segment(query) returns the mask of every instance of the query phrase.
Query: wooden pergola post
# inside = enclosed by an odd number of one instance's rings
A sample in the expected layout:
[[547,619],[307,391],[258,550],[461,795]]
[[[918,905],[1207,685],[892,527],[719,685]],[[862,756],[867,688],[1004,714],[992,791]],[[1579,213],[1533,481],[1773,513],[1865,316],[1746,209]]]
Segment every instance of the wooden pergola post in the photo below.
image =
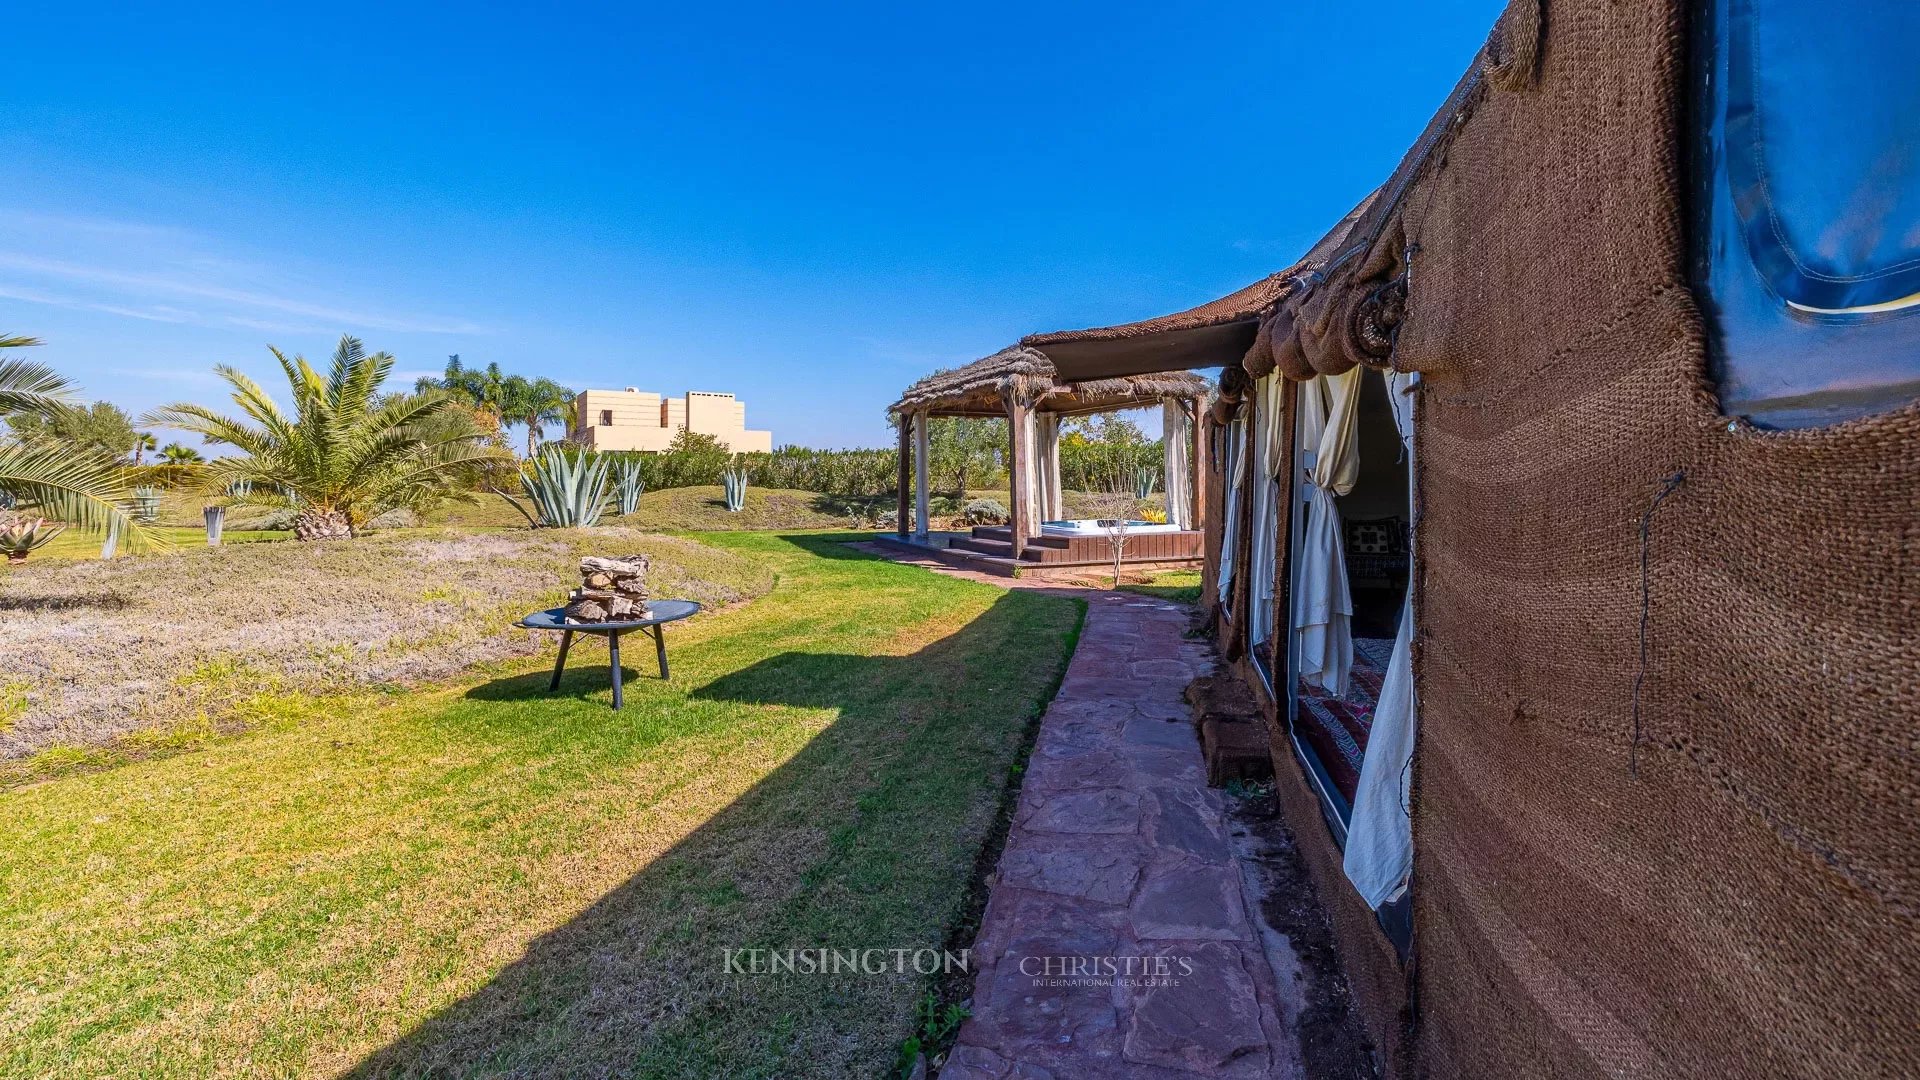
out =
[[1026,436],[1027,421],[1030,408],[1015,397],[1009,400],[1010,442],[1010,534],[1012,557],[1017,560],[1023,557],[1028,532],[1035,524],[1027,520],[1027,505],[1032,477],[1032,449]]
[[897,418],[898,438],[897,499],[896,536],[904,540],[909,534],[908,514],[909,452],[909,416],[900,413]]
[[930,498],[929,483],[930,461],[929,414],[923,410],[914,414],[916,535],[923,539],[930,533]]
[[1191,460],[1193,476],[1192,490],[1193,500],[1193,528],[1204,533],[1207,526],[1208,491],[1207,478],[1211,470],[1212,419],[1211,414],[1202,401],[1194,400],[1187,403],[1195,415],[1191,428],[1194,433],[1194,445]]

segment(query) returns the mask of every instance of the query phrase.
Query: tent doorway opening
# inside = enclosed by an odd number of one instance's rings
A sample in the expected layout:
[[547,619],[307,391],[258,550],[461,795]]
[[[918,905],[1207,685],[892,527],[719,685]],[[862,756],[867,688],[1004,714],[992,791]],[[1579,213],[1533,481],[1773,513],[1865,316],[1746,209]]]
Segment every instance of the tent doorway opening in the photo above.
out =
[[[1373,723],[1409,591],[1411,559],[1411,457],[1399,434],[1387,379],[1368,370],[1354,380],[1350,435],[1329,432],[1326,425],[1297,424],[1296,460],[1302,462],[1305,480],[1297,486],[1290,540],[1295,572],[1294,661],[1291,680],[1294,739],[1343,835],[1348,826]],[[1336,521],[1314,523],[1314,474],[1325,480]],[[1319,462],[1323,447],[1348,459],[1340,464]],[[1327,624],[1315,622],[1317,603],[1329,607]],[[1327,408],[1307,392],[1302,409]],[[1328,419],[1341,422],[1338,404]],[[1336,625],[1345,607],[1345,631]]]

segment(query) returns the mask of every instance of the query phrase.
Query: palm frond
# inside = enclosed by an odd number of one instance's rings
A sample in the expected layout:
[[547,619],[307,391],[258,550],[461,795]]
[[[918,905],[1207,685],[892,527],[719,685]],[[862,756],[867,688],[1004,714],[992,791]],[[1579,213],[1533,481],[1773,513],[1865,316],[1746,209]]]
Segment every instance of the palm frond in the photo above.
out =
[[204,407],[187,403],[178,403],[150,411],[141,417],[142,423],[193,432],[212,442],[231,445],[245,453],[257,455],[268,453],[273,444],[271,433],[261,431],[236,418],[221,416]]
[[152,546],[157,538],[122,508],[132,494],[126,489],[120,464],[103,455],[77,450],[69,445],[16,443],[0,446],[0,488],[51,517],[92,530],[119,529],[120,535],[136,545]]
[[[19,358],[0,358],[0,414],[31,412],[47,413],[70,404],[74,391],[73,384],[45,365]],[[0,347],[18,347],[14,343],[39,344],[32,338],[0,338]]]

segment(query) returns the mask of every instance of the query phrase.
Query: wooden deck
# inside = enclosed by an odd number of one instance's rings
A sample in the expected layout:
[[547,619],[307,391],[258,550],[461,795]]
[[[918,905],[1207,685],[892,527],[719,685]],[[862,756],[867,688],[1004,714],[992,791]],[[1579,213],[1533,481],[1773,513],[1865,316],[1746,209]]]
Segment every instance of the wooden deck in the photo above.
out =
[[[947,564],[1008,576],[1059,569],[1112,566],[1113,545],[1105,536],[1089,537],[1030,536],[1019,559],[1013,558],[1010,528],[1003,526],[974,527],[970,533],[936,533],[923,537],[900,537],[890,532],[879,537],[882,542],[932,555]],[[1193,530],[1165,533],[1140,533],[1128,535],[1122,559],[1123,567],[1139,569],[1198,565],[1202,561],[1203,533]]]

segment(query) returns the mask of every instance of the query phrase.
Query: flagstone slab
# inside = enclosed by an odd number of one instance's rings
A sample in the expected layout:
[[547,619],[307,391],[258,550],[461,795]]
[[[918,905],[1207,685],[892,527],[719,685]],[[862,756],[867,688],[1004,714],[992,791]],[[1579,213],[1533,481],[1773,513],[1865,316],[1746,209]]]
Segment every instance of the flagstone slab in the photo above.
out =
[[1036,836],[1035,841],[1006,851],[997,868],[997,883],[1118,905],[1128,904],[1144,863],[1139,852],[1109,843],[1091,842],[1075,837],[1067,843],[1042,844]]
[[1175,974],[1136,991],[1126,1011],[1128,1016],[1122,1054],[1128,1062],[1189,1070],[1209,1077],[1256,1077],[1269,1075],[1272,1060],[1254,980],[1239,949],[1217,943],[1165,949],[1158,953]]
[[1135,791],[1108,788],[1055,794],[1040,793],[1018,822],[1019,827],[1028,831],[1046,833],[1078,833],[1131,834],[1138,831],[1141,813],[1141,798]]
[[1129,910],[1133,935],[1143,940],[1166,939],[1201,940],[1251,940],[1237,867],[1227,863],[1204,862],[1184,855],[1156,863],[1148,868]]

